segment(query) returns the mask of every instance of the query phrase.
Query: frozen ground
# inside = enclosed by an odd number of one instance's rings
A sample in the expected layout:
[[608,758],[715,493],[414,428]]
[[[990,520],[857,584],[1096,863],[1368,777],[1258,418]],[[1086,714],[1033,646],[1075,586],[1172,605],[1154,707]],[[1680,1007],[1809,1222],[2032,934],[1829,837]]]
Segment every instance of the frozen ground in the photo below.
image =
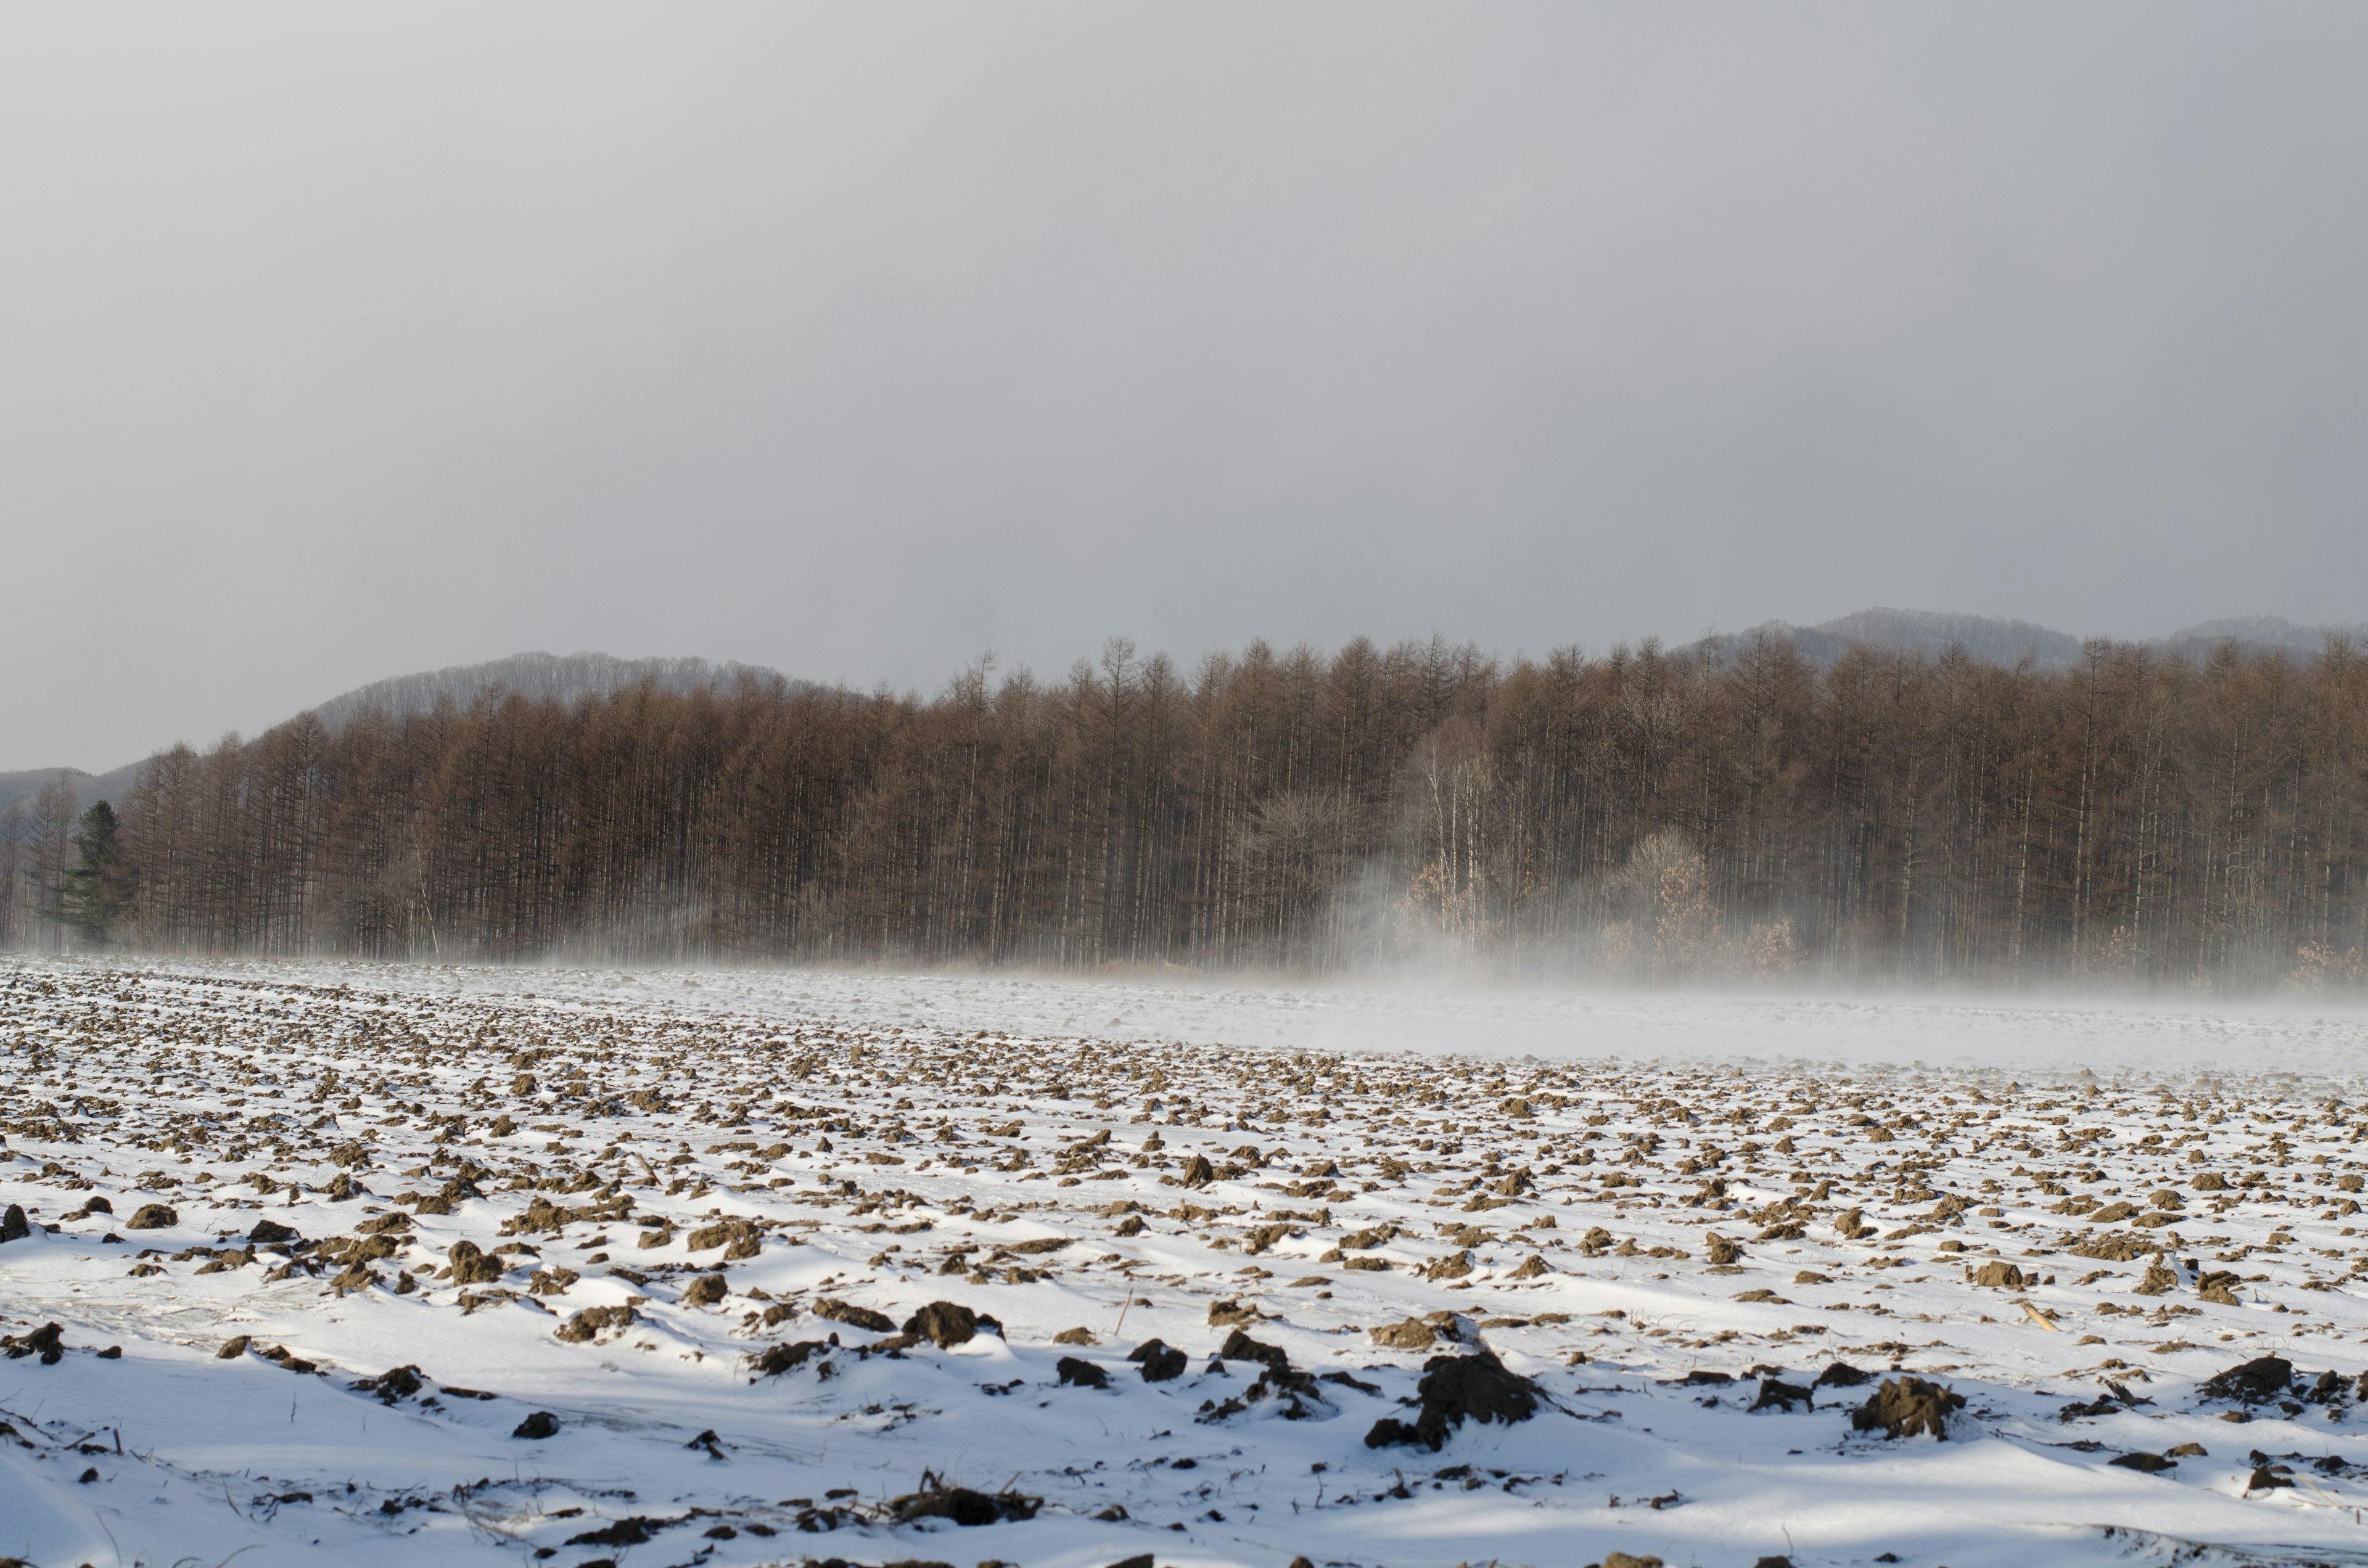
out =
[[[380,1562],[1111,1564],[1590,1564],[1619,1551],[1680,1563],[2368,1562],[2364,1369],[2361,1019],[2271,1011],[1330,991],[1003,978],[14,961],[0,968],[0,1051],[7,1088],[0,1192],[31,1224],[1,1251],[0,1552],[39,1564]],[[1856,1429],[1851,1413],[1907,1378],[1964,1396],[1940,1439]],[[1474,1369],[1518,1421],[1453,1420],[1442,1385]],[[2207,1389],[2213,1374],[2274,1355],[2293,1383]],[[1184,1361],[1155,1381],[1129,1353],[1156,1338]],[[1442,1447],[1385,1437],[1429,1409]]]

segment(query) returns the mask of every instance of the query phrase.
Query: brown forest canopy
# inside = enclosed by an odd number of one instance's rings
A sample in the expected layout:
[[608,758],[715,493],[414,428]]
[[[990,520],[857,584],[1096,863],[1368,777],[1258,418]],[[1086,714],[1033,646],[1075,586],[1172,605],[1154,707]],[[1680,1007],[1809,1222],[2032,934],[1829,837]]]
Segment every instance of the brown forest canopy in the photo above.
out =
[[635,961],[814,960],[1341,968],[1418,954],[1528,972],[1681,976],[1711,971],[1952,979],[2071,976],[2223,985],[2356,980],[2368,922],[2368,658],[2340,640],[2311,660],[2222,650],[2197,662],[2096,642],[2067,670],[1855,650],[1821,672],[1779,636],[1709,650],[1497,663],[1439,643],[1212,657],[1190,676],[1121,642],[1058,684],[968,671],[933,702],[745,679],[732,691],[632,688],[564,704],[498,692],[395,721],[368,712],[333,732],[308,714],[247,743],[155,756],[119,806],[137,944],[177,951]]

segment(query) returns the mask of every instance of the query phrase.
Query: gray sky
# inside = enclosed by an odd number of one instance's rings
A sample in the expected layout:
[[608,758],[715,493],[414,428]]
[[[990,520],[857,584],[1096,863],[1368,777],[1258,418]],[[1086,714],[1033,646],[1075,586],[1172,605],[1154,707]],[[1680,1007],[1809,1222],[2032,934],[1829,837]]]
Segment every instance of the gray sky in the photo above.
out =
[[258,728],[366,679],[535,648],[738,658],[814,678],[935,689],[983,649],[1053,675],[1120,632],[1190,661],[1212,647],[1443,633],[1508,653],[1827,617],[1874,603],[2020,616],[2077,631],[2143,636],[2226,613],[2368,619],[2368,6],[11,6],[0,17],[0,767],[117,765],[171,741]]

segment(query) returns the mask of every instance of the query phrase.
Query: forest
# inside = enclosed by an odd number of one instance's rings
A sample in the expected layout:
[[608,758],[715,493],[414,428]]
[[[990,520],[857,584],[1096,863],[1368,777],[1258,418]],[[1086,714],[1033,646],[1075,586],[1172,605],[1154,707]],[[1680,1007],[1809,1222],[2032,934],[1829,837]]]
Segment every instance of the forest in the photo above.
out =
[[[1057,682],[973,666],[934,699],[816,688],[754,676],[689,692],[646,684],[564,703],[495,688],[398,719],[367,709],[333,728],[307,713],[254,738],[156,754],[116,802],[104,855],[88,850],[63,788],[0,817],[0,946],[60,948],[87,942],[160,952],[632,963],[816,961],[1340,972],[1417,964],[1468,974],[1656,982],[2115,983],[2224,990],[2358,987],[2368,927],[2368,653],[2339,638],[2314,658],[2221,650],[2192,660],[2099,641],[2068,670],[1855,648],[1823,666],[1765,634],[1725,647],[1500,661],[1441,642],[1210,656],[1189,674],[1120,640]],[[82,916],[60,902],[79,877]]]

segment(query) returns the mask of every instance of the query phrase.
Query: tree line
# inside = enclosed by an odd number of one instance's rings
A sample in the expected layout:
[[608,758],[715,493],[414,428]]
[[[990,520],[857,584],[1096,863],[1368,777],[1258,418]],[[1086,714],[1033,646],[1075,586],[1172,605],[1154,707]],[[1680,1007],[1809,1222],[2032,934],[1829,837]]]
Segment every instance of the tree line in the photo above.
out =
[[801,687],[746,675],[726,690],[634,687],[564,704],[496,689],[400,719],[366,710],[333,730],[308,713],[252,740],[155,755],[115,809],[105,866],[85,871],[80,916],[63,902],[82,835],[49,797],[0,822],[0,939],[20,946],[85,937],[171,952],[635,962],[820,960],[1338,971],[1414,960],[1515,973],[1987,981],[2061,978],[2213,987],[2358,985],[2368,925],[2368,656],[2339,640],[2314,659],[2221,650],[2196,661],[2095,642],[2065,671],[1857,648],[1821,668],[1777,636],[1730,645],[1499,662],[1442,642],[1214,655],[1189,673],[1120,641],[1057,682],[973,666],[934,699]]

